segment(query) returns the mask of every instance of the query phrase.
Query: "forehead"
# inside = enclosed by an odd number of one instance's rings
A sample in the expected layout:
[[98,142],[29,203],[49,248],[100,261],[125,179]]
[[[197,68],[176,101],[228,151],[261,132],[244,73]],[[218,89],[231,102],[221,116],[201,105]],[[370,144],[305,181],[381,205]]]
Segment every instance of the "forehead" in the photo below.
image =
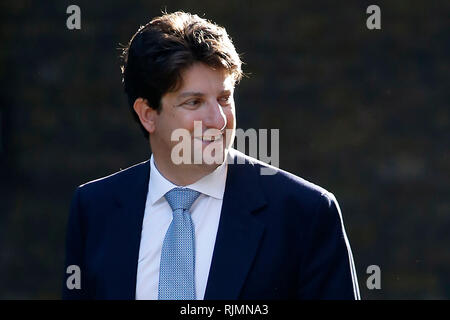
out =
[[234,77],[230,72],[223,68],[213,68],[203,63],[195,63],[181,72],[181,83],[176,92],[180,92],[188,90],[193,90],[206,93],[210,92],[228,90],[232,90],[234,87]]

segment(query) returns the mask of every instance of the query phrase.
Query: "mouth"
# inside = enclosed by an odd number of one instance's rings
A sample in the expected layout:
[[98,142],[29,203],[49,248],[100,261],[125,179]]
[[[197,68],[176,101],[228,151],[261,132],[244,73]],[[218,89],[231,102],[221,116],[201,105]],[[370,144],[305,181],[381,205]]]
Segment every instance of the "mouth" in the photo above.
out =
[[210,136],[205,136],[195,137],[196,140],[199,140],[203,142],[201,143],[208,144],[214,142],[221,141],[223,138],[223,134],[216,134],[218,135]]

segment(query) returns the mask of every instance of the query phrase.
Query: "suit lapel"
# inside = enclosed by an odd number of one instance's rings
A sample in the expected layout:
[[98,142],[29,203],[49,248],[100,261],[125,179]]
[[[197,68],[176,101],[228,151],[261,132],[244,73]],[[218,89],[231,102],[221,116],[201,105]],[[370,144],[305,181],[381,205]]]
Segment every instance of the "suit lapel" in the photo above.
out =
[[205,299],[215,300],[226,299],[237,299],[257,251],[265,226],[252,215],[255,211],[265,205],[265,200],[259,187],[257,170],[251,163],[242,164],[236,163],[237,158],[242,161],[242,157],[231,150],[230,154],[234,160],[228,167],[227,179],[220,220],[205,296]]
[[116,204],[118,209],[112,217],[111,225],[112,227],[110,236],[112,241],[110,252],[114,260],[110,262],[112,282],[109,292],[112,299],[135,299],[135,295],[137,271],[142,225],[148,189],[149,174],[150,166],[149,161],[145,161],[131,169],[129,174],[121,181],[116,198]]

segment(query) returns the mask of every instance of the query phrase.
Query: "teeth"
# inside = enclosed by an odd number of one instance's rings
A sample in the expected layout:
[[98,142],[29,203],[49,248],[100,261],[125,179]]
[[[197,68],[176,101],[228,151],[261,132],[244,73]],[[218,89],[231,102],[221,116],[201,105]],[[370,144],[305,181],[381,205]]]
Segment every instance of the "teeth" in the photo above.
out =
[[205,137],[205,136],[201,138],[205,141],[215,141],[220,139],[221,137],[221,135],[217,135],[219,136]]

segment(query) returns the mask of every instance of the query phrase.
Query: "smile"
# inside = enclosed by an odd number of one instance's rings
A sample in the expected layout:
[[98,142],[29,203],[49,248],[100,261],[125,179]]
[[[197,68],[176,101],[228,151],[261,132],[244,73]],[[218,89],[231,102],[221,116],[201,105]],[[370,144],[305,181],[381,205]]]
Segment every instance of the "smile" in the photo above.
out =
[[204,142],[209,142],[218,141],[223,139],[223,135],[221,134],[220,134],[213,136],[209,136],[195,137],[195,139],[200,140]]

